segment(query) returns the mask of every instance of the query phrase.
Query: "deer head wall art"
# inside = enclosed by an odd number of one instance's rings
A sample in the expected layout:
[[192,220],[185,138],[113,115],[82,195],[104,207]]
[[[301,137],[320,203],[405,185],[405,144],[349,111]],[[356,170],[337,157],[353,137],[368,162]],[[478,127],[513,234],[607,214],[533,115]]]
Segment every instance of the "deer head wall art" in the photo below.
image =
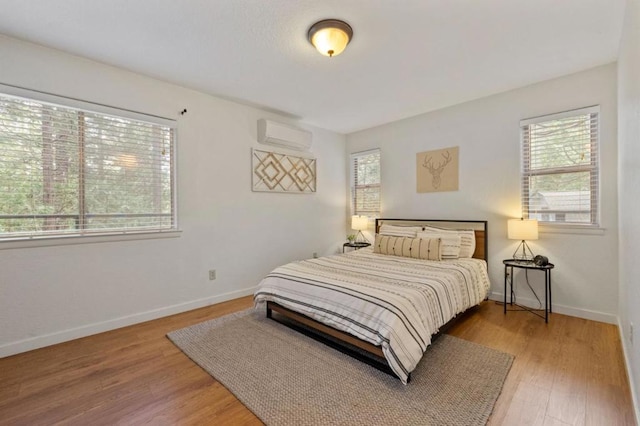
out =
[[458,147],[452,147],[443,149],[418,153],[416,160],[417,192],[429,192],[452,191],[458,190]]

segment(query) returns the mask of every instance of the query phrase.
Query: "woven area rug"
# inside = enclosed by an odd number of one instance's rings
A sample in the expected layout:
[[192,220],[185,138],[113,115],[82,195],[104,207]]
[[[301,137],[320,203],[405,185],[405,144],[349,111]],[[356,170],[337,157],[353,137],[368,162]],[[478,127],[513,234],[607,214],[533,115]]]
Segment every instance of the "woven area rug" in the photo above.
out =
[[441,425],[485,425],[499,395],[513,360],[511,355],[447,335],[440,336],[427,351],[406,386],[394,378],[265,317],[264,310],[256,311],[251,309],[168,333],[168,337],[193,360],[227,388],[246,406],[267,425]]

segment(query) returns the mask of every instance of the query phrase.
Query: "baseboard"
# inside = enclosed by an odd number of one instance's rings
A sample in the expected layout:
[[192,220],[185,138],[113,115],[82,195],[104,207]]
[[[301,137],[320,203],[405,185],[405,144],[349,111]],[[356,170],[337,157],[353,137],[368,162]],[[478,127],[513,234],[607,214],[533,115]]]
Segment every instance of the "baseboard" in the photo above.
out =
[[252,287],[196,300],[147,311],[79,327],[9,343],[0,346],[0,358],[76,339],[112,330],[147,321],[207,306],[245,296],[253,294],[256,287]]
[[[552,309],[553,313],[557,313],[595,321],[618,325],[618,318],[616,315],[607,313],[572,307],[564,305],[553,303]],[[517,300],[519,304],[529,307],[536,308],[538,307],[538,301],[535,299],[519,296],[518,296]],[[489,296],[490,300],[500,301],[504,301],[504,293],[496,292],[492,292]]]
[[636,425],[640,417],[640,408],[638,405],[638,396],[637,391],[634,380],[633,380],[629,354],[628,341],[625,337],[624,329],[619,319],[618,320],[618,327],[620,335],[620,339],[622,344],[623,353],[625,365],[631,393],[632,403],[634,410]]

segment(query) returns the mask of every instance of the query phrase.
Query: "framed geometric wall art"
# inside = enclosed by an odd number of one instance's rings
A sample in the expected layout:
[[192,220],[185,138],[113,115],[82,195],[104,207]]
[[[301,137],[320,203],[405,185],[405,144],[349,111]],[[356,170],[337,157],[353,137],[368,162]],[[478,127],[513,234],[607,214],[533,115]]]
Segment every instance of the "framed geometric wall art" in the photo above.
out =
[[316,192],[316,159],[291,155],[287,154],[252,149],[252,191],[257,192],[309,193]]
[[456,191],[459,189],[459,172],[458,167],[459,161],[459,151],[458,147],[453,147],[436,150],[421,152],[416,154],[416,167],[417,193],[435,192]]

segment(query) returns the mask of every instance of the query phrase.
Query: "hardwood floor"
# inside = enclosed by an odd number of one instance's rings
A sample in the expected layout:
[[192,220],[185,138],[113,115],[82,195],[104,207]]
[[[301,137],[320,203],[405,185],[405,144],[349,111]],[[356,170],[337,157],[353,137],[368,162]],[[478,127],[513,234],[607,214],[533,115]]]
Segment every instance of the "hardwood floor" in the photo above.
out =
[[501,306],[491,300],[482,304],[476,313],[467,316],[448,330],[450,334],[516,355],[515,360],[488,424],[498,425],[636,425],[618,329],[612,325],[552,313],[548,325],[541,319],[527,312],[508,312],[505,317]]
[[[79,425],[144,424],[253,425],[262,423],[221,385],[193,363],[164,336],[167,332],[252,306],[251,296],[216,305],[33,351],[0,360],[0,425],[74,424]],[[494,425],[634,425],[635,421],[618,332],[615,326],[552,313],[548,326],[542,319],[525,312],[509,312],[505,317],[500,306],[489,300],[460,318],[447,332],[452,335],[514,354],[515,360],[489,422]]]

